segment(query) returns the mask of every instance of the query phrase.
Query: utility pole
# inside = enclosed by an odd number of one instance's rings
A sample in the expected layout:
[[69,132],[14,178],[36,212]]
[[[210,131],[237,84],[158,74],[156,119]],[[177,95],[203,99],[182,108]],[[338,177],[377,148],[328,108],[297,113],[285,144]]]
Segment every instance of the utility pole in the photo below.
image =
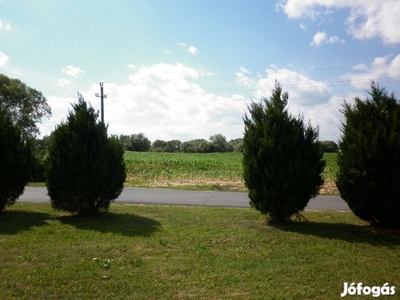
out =
[[103,82],[100,82],[101,92],[100,96],[97,92],[95,95],[97,97],[101,97],[101,122],[105,123],[104,122],[104,100],[102,99],[107,98],[107,95],[105,94],[103,94]]

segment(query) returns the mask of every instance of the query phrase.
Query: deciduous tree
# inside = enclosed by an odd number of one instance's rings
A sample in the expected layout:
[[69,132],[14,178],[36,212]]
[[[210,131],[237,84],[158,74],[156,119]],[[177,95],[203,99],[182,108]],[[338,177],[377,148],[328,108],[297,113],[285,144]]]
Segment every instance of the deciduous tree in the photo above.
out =
[[24,83],[17,79],[12,79],[0,73],[0,107],[9,113],[14,124],[20,127],[23,137],[34,137],[39,133],[39,129],[36,124],[44,117],[51,117],[51,109],[42,93],[28,86]]
[[333,141],[323,141],[319,144],[321,144],[321,148],[324,153],[335,153],[339,151],[339,147],[338,144]]

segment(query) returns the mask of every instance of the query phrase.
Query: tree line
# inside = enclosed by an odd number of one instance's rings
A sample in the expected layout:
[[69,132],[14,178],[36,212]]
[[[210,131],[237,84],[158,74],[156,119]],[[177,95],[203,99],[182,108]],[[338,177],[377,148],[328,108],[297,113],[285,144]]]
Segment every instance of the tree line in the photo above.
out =
[[179,140],[172,140],[166,141],[157,139],[152,143],[143,133],[114,136],[118,138],[124,150],[129,151],[146,152],[150,151],[157,152],[172,152],[201,153],[224,152],[242,152],[242,138],[232,139],[227,141],[226,137],[221,134],[217,134],[210,136],[209,140],[201,139],[194,139],[189,141],[183,142]]
[[[118,139],[124,151],[149,152],[167,152],[171,153],[178,152],[189,153],[238,152],[243,152],[243,138],[232,139],[228,141],[224,135],[220,134],[211,135],[208,140],[202,139],[195,139],[184,142],[175,139],[167,141],[158,139],[152,142],[148,139],[144,133],[136,133],[138,134],[124,135],[112,135],[112,137]],[[46,155],[48,147],[50,146],[52,138],[51,136],[45,136],[41,139],[35,139],[35,148],[39,157],[43,157]],[[339,147],[337,143],[333,141],[321,141],[320,146],[323,153],[335,153],[339,151]]]
[[98,120],[98,114],[78,93],[78,103],[73,105],[66,122],[61,122],[51,136],[44,138],[42,144],[33,142],[38,132],[36,124],[41,117],[51,115],[51,111],[41,93],[27,86],[20,81],[0,74],[0,212],[14,203],[21,194],[33,171],[38,153],[47,151],[44,164],[46,184],[53,208],[81,215],[99,214],[108,210],[110,203],[120,195],[126,175],[123,157],[125,147],[135,149],[138,140],[144,141],[147,148],[157,151],[210,152],[228,152],[241,147],[243,154],[243,177],[252,206],[263,214],[272,222],[280,223],[289,222],[294,215],[300,217],[309,200],[317,195],[324,181],[323,174],[325,163],[323,156],[323,147],[335,151],[339,150],[337,162],[339,167],[336,183],[342,197],[356,216],[375,226],[400,227],[400,101],[372,80],[367,99],[354,98],[352,102],[344,102],[342,112],[345,119],[341,127],[342,136],[337,147],[329,142],[323,143],[318,140],[318,128],[313,128],[310,122],[305,123],[302,116],[292,116],[287,109],[289,95],[277,81],[270,97],[248,105],[248,114],[244,114],[244,138],[229,141],[221,134],[212,135],[209,140],[198,139],[186,142],[157,140],[153,144],[142,134],[125,137],[108,136],[106,125]]

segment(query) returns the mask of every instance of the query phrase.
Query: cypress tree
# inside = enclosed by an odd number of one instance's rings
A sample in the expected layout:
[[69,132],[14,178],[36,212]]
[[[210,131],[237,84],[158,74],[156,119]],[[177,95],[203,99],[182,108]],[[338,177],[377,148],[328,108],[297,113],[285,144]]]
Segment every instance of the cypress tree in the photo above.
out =
[[339,169],[336,183],[342,197],[348,204],[353,213],[362,219],[375,225],[388,226],[400,225],[400,104],[393,94],[389,95],[385,88],[381,88],[372,81],[371,88],[365,101],[356,96],[353,104],[345,102],[342,111],[346,120],[341,129],[343,134],[339,144],[338,163]]
[[279,223],[287,221],[292,215],[304,209],[310,198],[315,197],[323,183],[322,174],[325,163],[322,159],[323,154],[317,141],[318,135],[318,128],[314,129],[310,124],[305,124],[302,116],[295,117],[291,116],[286,109],[288,98],[288,93],[282,91],[280,84],[276,82],[270,100],[264,98],[260,103],[253,103],[248,107],[250,115],[244,115],[245,131],[243,141],[243,153],[244,181],[249,191],[250,205],[269,217],[270,221]]
[[32,156],[31,152],[31,148],[28,143],[23,141],[21,131],[17,126],[14,126],[10,116],[6,110],[0,108],[0,212],[4,210],[5,207],[13,205],[18,198],[23,192],[29,178],[29,168]]
[[49,149],[49,154],[47,162],[47,187],[53,208],[82,215],[92,215],[108,211],[110,203],[118,197],[122,191],[126,175],[125,166],[123,158],[124,152],[116,137],[107,138],[107,128],[104,123],[97,121],[98,115],[90,105],[89,107],[80,94],[78,103],[73,105],[73,111],[70,111],[67,121],[58,126],[52,135],[53,141]]

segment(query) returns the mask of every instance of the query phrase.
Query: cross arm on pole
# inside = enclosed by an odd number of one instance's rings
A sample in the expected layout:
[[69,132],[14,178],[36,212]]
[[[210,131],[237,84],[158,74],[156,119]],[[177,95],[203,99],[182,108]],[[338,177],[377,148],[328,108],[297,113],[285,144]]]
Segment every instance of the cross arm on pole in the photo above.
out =
[[95,94],[96,97],[100,97],[101,99],[101,122],[105,123],[104,122],[104,98],[107,98],[107,95],[103,93],[103,82],[100,82],[101,91],[100,95],[97,93],[95,93]]

